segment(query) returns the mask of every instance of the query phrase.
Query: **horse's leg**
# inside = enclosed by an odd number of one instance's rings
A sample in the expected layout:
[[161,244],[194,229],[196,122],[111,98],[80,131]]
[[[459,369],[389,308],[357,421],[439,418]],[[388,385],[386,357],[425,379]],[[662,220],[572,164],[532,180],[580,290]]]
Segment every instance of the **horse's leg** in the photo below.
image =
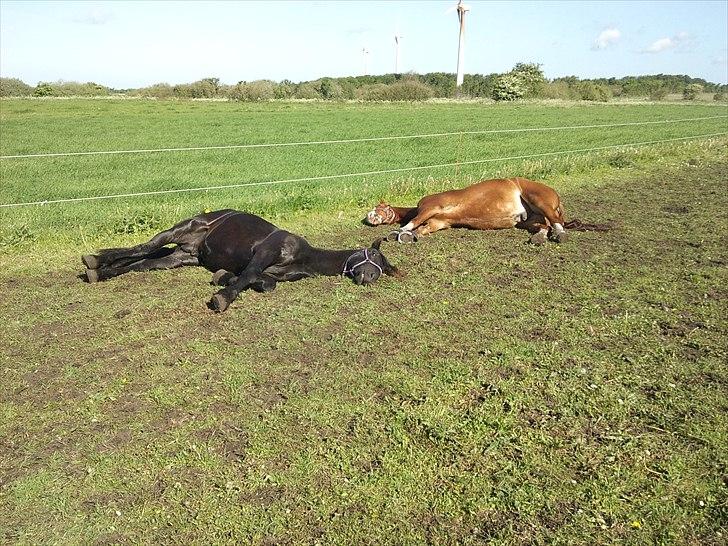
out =
[[[224,312],[228,307],[238,296],[242,291],[253,286],[257,281],[261,281],[263,277],[270,278],[267,276],[262,276],[263,271],[273,264],[279,259],[281,252],[281,241],[270,236],[263,244],[259,245],[250,261],[246,267],[237,278],[229,279],[226,287],[216,293],[208,303],[208,307],[217,312]],[[266,283],[261,283],[261,287],[265,284]],[[266,286],[270,286],[269,282]]]
[[274,278],[264,274],[260,276],[260,278],[251,284],[250,288],[257,292],[262,293],[273,291],[277,287],[277,282]]
[[427,235],[440,230],[445,229],[450,227],[450,223],[440,218],[431,218],[414,230],[418,236],[422,236]]
[[546,219],[542,214],[531,212],[526,220],[517,223],[515,227],[527,230],[531,235],[529,242],[533,244],[540,245],[546,243],[548,239],[548,235],[549,227]]
[[169,244],[175,243],[180,245],[188,252],[198,245],[209,224],[201,220],[187,219],[166,230],[159,233],[147,242],[128,248],[121,248],[103,249],[96,255],[82,255],[83,264],[89,269],[95,269],[106,266],[113,266],[118,260],[125,260],[143,258]]
[[164,253],[159,251],[157,256],[148,258],[144,258],[121,266],[106,266],[95,269],[87,269],[86,274],[90,283],[109,279],[131,271],[137,271],[137,272],[162,269],[170,269],[185,266],[194,266],[199,265],[199,261],[197,257],[189,253],[178,247],[174,250],[170,249],[168,254],[159,256]]
[[426,225],[433,216],[439,212],[436,208],[431,207],[422,209],[412,209],[417,211],[416,215],[398,230],[395,231],[390,234],[390,240],[396,240],[401,243],[411,243],[416,241],[418,235],[429,233],[438,229],[442,229],[442,227],[432,230],[427,230]]
[[564,212],[560,200],[556,192],[546,194],[542,195],[538,193],[528,195],[528,204],[532,211],[542,216],[547,227],[547,235],[553,240],[559,243],[565,242],[568,237],[564,228]]
[[[276,288],[277,282],[274,278],[264,274],[261,274],[258,280],[254,281],[248,288],[252,289],[257,292],[268,292],[273,290]],[[237,281],[238,277],[228,271],[220,269],[214,275],[211,284],[221,286],[227,286]]]
[[220,269],[213,274],[211,281],[211,285],[222,286],[226,286],[235,279],[238,277],[233,273],[224,269]]
[[418,210],[417,214],[407,223],[401,229],[405,231],[414,231],[427,221],[439,211],[432,208],[426,208],[422,210]]

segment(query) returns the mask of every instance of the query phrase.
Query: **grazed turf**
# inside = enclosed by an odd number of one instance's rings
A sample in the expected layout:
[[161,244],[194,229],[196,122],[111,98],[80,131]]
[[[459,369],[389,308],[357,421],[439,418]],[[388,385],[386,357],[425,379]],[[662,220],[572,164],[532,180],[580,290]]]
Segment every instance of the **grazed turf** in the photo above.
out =
[[[575,233],[567,244],[530,247],[523,232],[446,231],[409,246],[389,245],[383,251],[407,274],[363,289],[336,277],[282,284],[273,294],[245,294],[223,315],[213,315],[203,305],[213,291],[206,271],[190,269],[125,276],[92,286],[78,281],[80,250],[65,241],[55,245],[53,260],[34,244],[15,245],[0,257],[0,324],[0,541],[27,543],[113,543],[400,544],[405,543],[724,544],[727,520],[726,315],[727,160],[724,140],[657,151],[616,155],[588,170],[547,173],[546,180],[560,189],[570,216],[616,225],[611,233]],[[356,225],[365,209],[351,205],[334,214],[311,211],[282,220],[321,246],[358,245],[386,231]],[[92,238],[136,241],[148,235],[142,232]],[[547,163],[521,166],[541,173],[554,165]]]

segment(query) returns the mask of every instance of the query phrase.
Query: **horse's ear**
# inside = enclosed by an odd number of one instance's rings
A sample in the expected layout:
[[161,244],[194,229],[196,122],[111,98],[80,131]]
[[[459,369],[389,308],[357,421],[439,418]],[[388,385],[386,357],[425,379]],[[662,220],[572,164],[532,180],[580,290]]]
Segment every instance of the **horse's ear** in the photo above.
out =
[[372,243],[371,247],[374,249],[379,250],[380,248],[380,246],[383,240],[383,238],[378,238]]

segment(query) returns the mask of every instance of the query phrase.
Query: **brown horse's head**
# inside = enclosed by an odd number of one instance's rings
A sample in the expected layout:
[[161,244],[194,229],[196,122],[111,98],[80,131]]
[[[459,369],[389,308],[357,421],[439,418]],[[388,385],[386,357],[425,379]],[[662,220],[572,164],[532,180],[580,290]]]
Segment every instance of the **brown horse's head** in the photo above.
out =
[[392,207],[384,202],[381,202],[367,214],[367,222],[372,226],[393,224],[396,220],[396,214]]

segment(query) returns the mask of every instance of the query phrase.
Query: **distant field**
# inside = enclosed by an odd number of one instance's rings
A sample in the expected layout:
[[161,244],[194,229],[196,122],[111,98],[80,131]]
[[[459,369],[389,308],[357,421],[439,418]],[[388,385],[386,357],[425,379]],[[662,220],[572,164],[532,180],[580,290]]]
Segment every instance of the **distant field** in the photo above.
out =
[[[728,138],[724,136],[649,146],[268,187],[0,209],[0,544],[639,544],[723,545],[728,537],[728,197]],[[206,208],[237,207],[259,212],[321,247],[358,247],[389,231],[359,224],[377,198],[412,204],[422,193],[497,174],[539,177],[560,191],[569,217],[614,225],[607,233],[573,233],[567,244],[532,247],[523,232],[447,230],[410,245],[384,244],[383,251],[406,275],[363,288],[336,277],[282,284],[271,294],[243,293],[225,314],[215,315],[203,305],[213,292],[207,271],[196,268],[128,275],[91,286],[79,279],[81,254],[102,246],[129,245]],[[726,115],[726,108],[690,105],[368,105],[0,100],[1,154],[282,142],[485,129],[614,123]],[[578,149],[728,131],[726,118],[673,124],[271,149],[0,160],[0,203],[293,178]]]
[[[62,100],[5,100],[0,103],[2,129],[0,155],[189,147],[332,140],[447,132],[612,124],[728,115],[728,108],[709,105],[489,105],[464,103],[420,104],[359,104],[194,102]],[[0,203],[9,203],[271,181],[444,164],[670,139],[728,131],[727,118],[638,126],[437,137],[406,140],[249,149],[186,151],[159,153],[7,159],[0,160]],[[507,161],[309,182],[173,195],[130,198],[37,208],[0,209],[6,246],[12,230],[21,230],[29,238],[65,238],[71,245],[116,233],[158,228],[174,219],[194,214],[205,208],[240,207],[273,217],[303,210],[329,210],[368,206],[375,199],[414,199],[423,192],[497,174],[523,174],[521,165]],[[548,176],[556,165],[568,165],[584,155],[545,157],[533,176]]]

